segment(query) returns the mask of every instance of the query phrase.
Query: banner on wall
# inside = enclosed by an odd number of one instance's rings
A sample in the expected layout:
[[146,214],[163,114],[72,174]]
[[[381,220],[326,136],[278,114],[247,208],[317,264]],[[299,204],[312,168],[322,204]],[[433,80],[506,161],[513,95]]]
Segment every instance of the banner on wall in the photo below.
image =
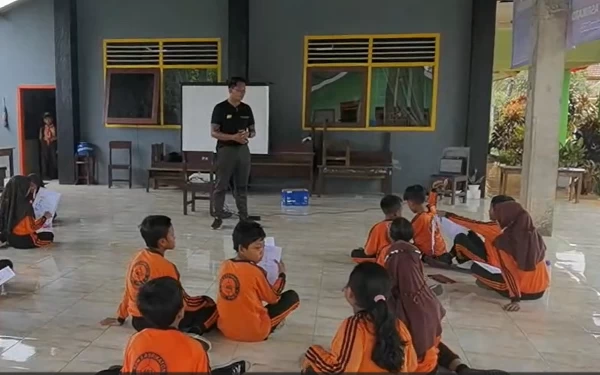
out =
[[514,69],[529,65],[532,54],[533,41],[532,40],[532,24],[534,13],[535,0],[514,0],[513,13],[512,55],[511,66]]
[[584,43],[600,40],[600,0],[571,0],[571,9],[568,28],[567,29],[567,47],[572,48]]

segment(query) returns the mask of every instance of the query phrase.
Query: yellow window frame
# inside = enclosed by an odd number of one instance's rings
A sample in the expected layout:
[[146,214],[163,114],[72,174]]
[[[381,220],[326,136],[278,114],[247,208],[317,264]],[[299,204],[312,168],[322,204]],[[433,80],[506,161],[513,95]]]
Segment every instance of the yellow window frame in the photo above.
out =
[[[365,107],[365,123],[363,127],[328,127],[327,131],[384,132],[435,132],[437,121],[437,111],[438,95],[440,48],[440,33],[421,33],[419,34],[369,34],[347,35],[329,35],[305,36],[304,41],[302,111],[302,130],[312,130],[311,126],[307,124],[306,112],[307,100],[307,73],[310,68],[346,68],[367,67],[367,93]],[[430,124],[426,126],[369,126],[372,82],[372,68],[395,68],[398,67],[433,67],[433,82]],[[404,38],[435,38],[435,53],[434,62],[386,63],[372,63],[374,39],[402,39]],[[328,40],[369,39],[369,54],[367,63],[334,63],[330,64],[318,63],[308,64],[309,41]],[[322,130],[322,127],[315,127],[316,130]]]
[[[173,69],[217,69],[217,79],[220,83],[222,79],[222,47],[221,38],[147,38],[143,39],[103,39],[103,64],[104,84],[106,84],[106,78],[108,69],[133,69],[156,68],[160,68],[160,73],[159,110],[160,108],[159,124],[155,125],[110,124],[104,123],[105,128],[125,128],[148,129],[161,129],[166,130],[181,129],[181,125],[169,124],[164,124],[164,86],[163,82],[164,70]],[[218,54],[218,60],[217,64],[198,64],[176,65],[164,65],[162,49],[164,43],[170,42],[178,42],[182,43],[189,42],[217,42]],[[107,57],[107,46],[111,43],[159,43],[159,64],[143,65],[112,65],[108,68]]]

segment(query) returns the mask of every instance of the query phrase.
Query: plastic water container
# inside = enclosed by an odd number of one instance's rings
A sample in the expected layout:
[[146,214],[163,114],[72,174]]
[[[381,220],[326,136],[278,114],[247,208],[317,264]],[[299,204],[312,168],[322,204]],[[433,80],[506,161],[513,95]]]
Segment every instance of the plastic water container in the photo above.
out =
[[79,156],[87,156],[93,153],[93,147],[87,142],[79,142],[77,146],[76,153]]
[[309,197],[310,195],[307,189],[283,189],[281,192],[281,206],[309,206]]

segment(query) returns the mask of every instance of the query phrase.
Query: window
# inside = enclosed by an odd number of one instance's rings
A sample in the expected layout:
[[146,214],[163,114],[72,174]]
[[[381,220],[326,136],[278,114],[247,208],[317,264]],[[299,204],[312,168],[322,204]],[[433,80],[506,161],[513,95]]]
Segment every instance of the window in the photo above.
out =
[[308,130],[312,127],[321,128],[326,124],[328,128],[340,130],[403,131],[431,131],[435,129],[437,93],[439,34],[426,35],[314,37],[305,37],[305,58],[303,114],[303,128]]
[[106,121],[110,123],[133,124],[157,124],[158,118],[158,103],[159,77],[160,73],[159,69],[110,69],[107,73],[105,101],[105,115]]
[[218,82],[220,78],[220,39],[145,39],[143,40],[105,40],[104,45],[105,89],[105,126],[110,127],[128,127],[179,128],[181,124],[181,82]]

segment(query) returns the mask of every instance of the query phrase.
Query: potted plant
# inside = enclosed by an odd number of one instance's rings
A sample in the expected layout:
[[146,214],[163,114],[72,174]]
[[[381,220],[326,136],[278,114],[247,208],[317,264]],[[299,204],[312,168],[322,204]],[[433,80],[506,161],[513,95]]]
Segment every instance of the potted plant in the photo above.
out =
[[474,168],[473,174],[469,176],[468,180],[468,184],[467,199],[477,200],[481,198],[481,185],[485,176],[478,176],[478,170]]

